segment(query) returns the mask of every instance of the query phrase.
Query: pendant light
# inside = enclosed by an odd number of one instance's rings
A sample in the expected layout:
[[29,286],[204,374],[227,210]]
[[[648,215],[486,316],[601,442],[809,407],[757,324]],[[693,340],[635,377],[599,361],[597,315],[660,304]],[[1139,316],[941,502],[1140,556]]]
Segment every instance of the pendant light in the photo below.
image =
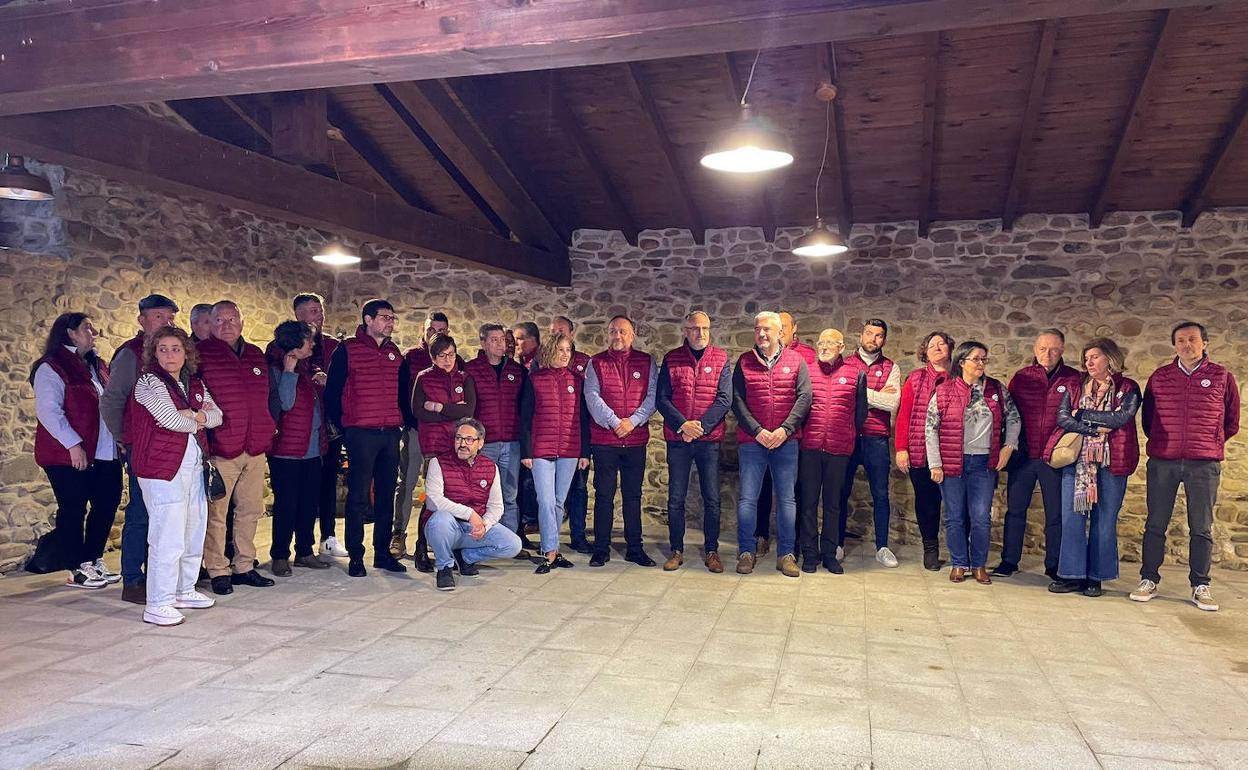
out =
[[361,258],[348,248],[338,239],[331,239],[311,258],[316,262],[336,267],[341,267],[361,263]]
[[816,92],[817,97],[826,102],[825,129],[825,142],[815,187],[815,221],[814,228],[796,241],[792,253],[799,256],[824,258],[844,253],[849,249],[841,236],[833,232],[826,226],[821,217],[819,196],[821,179],[826,163],[830,138],[832,100],[836,97],[836,88],[831,84],[823,84]]
[[754,173],[771,170],[789,165],[794,160],[787,138],[767,121],[755,115],[746,100],[762,50],[757,53],[740,100],[741,113],[737,122],[718,136],[708,147],[700,161],[701,165],[714,170],[732,173]]
[[9,154],[4,168],[0,170],[0,198],[16,200],[40,201],[53,199],[51,184],[48,180],[27,170],[23,156]]

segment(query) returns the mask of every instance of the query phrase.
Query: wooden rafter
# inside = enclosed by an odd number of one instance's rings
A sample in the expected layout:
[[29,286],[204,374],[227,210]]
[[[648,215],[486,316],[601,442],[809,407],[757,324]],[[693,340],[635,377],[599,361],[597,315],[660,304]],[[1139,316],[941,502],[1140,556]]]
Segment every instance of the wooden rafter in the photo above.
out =
[[1243,146],[1244,137],[1248,134],[1248,89],[1244,90],[1226,129],[1218,139],[1205,164],[1200,175],[1188,195],[1183,205],[1183,226],[1188,227],[1192,226],[1199,215],[1207,209],[1210,195],[1225,170],[1233,149]]
[[327,116],[330,124],[341,133],[344,143],[362,159],[375,176],[408,205],[431,212],[435,210],[397,171],[384,153],[358,125],[352,116],[329,94],[327,104]]
[[[828,165],[836,170],[837,178],[833,187],[839,234],[848,243],[853,224],[852,191],[849,167],[849,156],[846,144],[845,128],[843,111],[840,107],[843,91],[831,103],[831,121],[828,152]],[[824,81],[835,84],[837,78],[834,49],[830,42],[816,46],[817,76],[820,82]]]
[[[727,52],[723,55],[724,71],[727,77],[727,81],[732,97],[732,114],[735,119],[740,110],[740,103],[746,86],[735,64],[733,52]],[[777,226],[776,212],[772,196],[764,181],[760,194],[761,202],[761,211],[764,218],[762,225],[765,232],[765,236],[768,241],[775,237]]]
[[1100,226],[1106,213],[1114,187],[1131,146],[1135,142],[1142,121],[1141,117],[1150,99],[1156,81],[1161,70],[1167,47],[1172,39],[1177,25],[1173,21],[1173,12],[1167,9],[1159,12],[1156,25],[1155,40],[1138,82],[1127,111],[1112,154],[1097,190],[1089,215],[1090,226],[1095,228]]
[[926,237],[929,232],[934,209],[934,183],[936,156],[936,122],[938,109],[941,41],[939,31],[927,34],[925,42],[924,89],[920,175],[918,230],[920,236]]
[[272,135],[270,130],[259,123],[257,119],[235,98],[230,96],[221,97],[222,103],[254,132],[258,136],[271,146],[272,144]]
[[705,229],[705,221],[693,197],[689,182],[655,101],[639,66],[633,63],[624,64],[625,82],[626,88],[632,98],[639,106],[659,145],[660,153],[674,182],[680,202],[685,210],[687,221],[691,228],[697,241],[702,241]]
[[1011,230],[1019,210],[1025,174],[1035,145],[1035,134],[1057,40],[1057,34],[1060,21],[1056,19],[1048,19],[1042,25],[1039,43],[1017,145],[1012,170],[1002,211],[1002,225],[1004,230]]

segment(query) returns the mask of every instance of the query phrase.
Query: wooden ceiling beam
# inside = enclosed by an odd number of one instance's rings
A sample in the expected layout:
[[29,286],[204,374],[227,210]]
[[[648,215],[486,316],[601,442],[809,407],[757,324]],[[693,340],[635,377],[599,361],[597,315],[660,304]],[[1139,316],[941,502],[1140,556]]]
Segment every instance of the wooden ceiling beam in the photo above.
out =
[[273,156],[281,160],[304,166],[328,163],[329,159],[329,148],[327,112],[327,92],[323,89],[307,90],[274,94],[271,107],[271,125]]
[[1011,230],[1019,211],[1025,177],[1035,143],[1035,136],[1055,48],[1060,20],[1050,19],[1043,22],[1026,105],[1023,116],[1011,174],[1002,211],[1002,228],[1007,231]]
[[1141,117],[1150,100],[1155,83],[1159,76],[1168,46],[1176,28],[1171,10],[1167,9],[1159,12],[1156,23],[1154,41],[1149,56],[1141,73],[1120,130],[1109,162],[1099,184],[1089,214],[1090,227],[1096,228],[1100,226],[1107,211],[1114,188],[1131,146],[1137,138],[1141,122]]
[[705,232],[705,220],[694,199],[688,179],[652,94],[638,65],[634,63],[628,63],[623,66],[626,89],[630,96],[639,106],[659,145],[660,153],[675,184],[676,191],[686,215],[686,223],[690,226],[696,241],[703,242]]
[[273,138],[270,129],[264,126],[235,98],[231,96],[225,96],[221,98],[222,103],[258,136],[271,146]]
[[0,118],[0,147],[172,195],[184,195],[357,239],[469,266],[552,285],[569,285],[571,274],[566,248],[546,252],[391,200],[277,160],[120,108],[98,108],[60,113]]
[[1208,0],[777,0],[648,0],[516,2],[453,0],[378,3],[374,0],[209,0],[157,4],[148,0],[77,0],[71,3],[28,3],[0,9],[0,50],[7,58],[0,70],[0,114],[16,114],[112,104],[430,79],[677,57],[1028,22],[1065,16],[1120,13],[1205,4]]
[[[745,83],[736,67],[733,52],[726,52],[723,57],[724,69],[732,98],[732,117],[736,119],[741,109],[740,105],[745,89]],[[762,226],[765,232],[765,239],[769,242],[774,238],[778,226],[773,197],[766,185],[765,177],[760,177],[760,183],[762,187],[760,195],[761,210],[763,218]]]
[[[828,142],[828,165],[836,170],[837,176],[834,187],[834,196],[839,235],[848,243],[854,220],[853,214],[852,191],[843,111],[839,108],[845,92],[841,89],[836,98],[830,102],[831,115]],[[833,43],[825,43],[816,46],[817,74],[818,82],[837,83],[837,69]]]
[[1199,215],[1208,208],[1210,195],[1226,168],[1233,150],[1243,146],[1244,138],[1248,133],[1248,87],[1243,92],[1225,131],[1217,140],[1205,163],[1200,175],[1182,205],[1182,223],[1184,227],[1192,227]]
[[330,124],[339,131],[345,144],[360,157],[376,177],[408,205],[430,212],[436,211],[416,189],[411,186],[397,171],[384,153],[360,127],[350,114],[330,95],[327,99],[327,117]]
[[939,32],[931,32],[925,39],[924,90],[920,173],[918,231],[921,238],[928,235],[935,207],[934,185],[936,154],[936,123],[938,109],[941,41]]

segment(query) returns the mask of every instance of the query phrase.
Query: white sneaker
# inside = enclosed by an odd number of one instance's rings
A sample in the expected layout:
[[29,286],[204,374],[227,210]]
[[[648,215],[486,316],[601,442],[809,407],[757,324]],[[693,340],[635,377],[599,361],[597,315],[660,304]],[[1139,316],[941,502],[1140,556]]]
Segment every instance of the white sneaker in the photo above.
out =
[[93,564],[96,573],[109,584],[115,584],[121,580],[121,575],[113,572],[105,565],[102,559],[96,559]]
[[1219,606],[1213,597],[1209,586],[1206,584],[1196,586],[1193,590],[1192,599],[1195,605],[1200,609],[1206,611],[1218,611]]
[[320,548],[320,554],[323,558],[325,556],[338,557],[346,557],[349,555],[347,551],[339,542],[335,536],[331,536],[322,542]]
[[875,557],[877,561],[886,567],[893,568],[898,567],[898,560],[888,547],[883,547],[878,549]]
[[1134,601],[1141,602],[1148,602],[1156,596],[1157,592],[1157,583],[1147,579],[1142,579],[1135,590],[1129,594],[1129,598]]
[[844,557],[844,548],[838,545],[836,548],[835,555],[837,561],[843,561]]
[[154,607],[145,607],[143,618],[144,622],[160,626],[172,626],[180,624],[186,619],[179,611],[172,606],[168,605]]
[[92,565],[89,563],[84,562],[80,567],[72,571],[65,584],[68,587],[88,589],[101,589],[107,585],[106,581],[96,573]]
[[173,607],[177,609],[205,609],[215,606],[215,599],[207,596],[195,590],[186,593],[177,595],[174,602]]

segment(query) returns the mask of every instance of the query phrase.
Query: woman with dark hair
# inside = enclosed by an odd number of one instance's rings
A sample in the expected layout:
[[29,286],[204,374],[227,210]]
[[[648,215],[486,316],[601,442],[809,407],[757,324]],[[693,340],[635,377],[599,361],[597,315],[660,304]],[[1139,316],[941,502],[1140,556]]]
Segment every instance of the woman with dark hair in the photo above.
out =
[[932,331],[920,341],[917,356],[922,366],[910,372],[902,387],[896,423],[895,438],[896,463],[899,469],[908,474],[914,491],[916,517],[923,543],[923,563],[926,570],[935,571],[940,568],[939,541],[941,498],[940,487],[932,480],[927,466],[924,425],[926,417],[926,405],[930,403],[933,390],[947,378],[954,342],[953,337],[942,331]]
[[35,440],[35,460],[45,471],[58,505],[52,538],[70,573],[65,585],[96,590],[121,579],[105,567],[102,557],[121,497],[121,464],[114,439],[100,416],[99,400],[109,379],[108,367],[94,350],[98,333],[85,313],[67,312],[55,318],[41,357],[33,365],[30,378],[35,394],[37,425]]
[[945,509],[946,537],[952,564],[950,581],[957,583],[963,582],[969,569],[980,584],[992,584],[987,568],[992,499],[999,471],[1003,469],[1018,446],[1021,418],[1006,389],[1000,381],[985,375],[989,352],[985,344],[975,341],[966,341],[958,345],[953,355],[948,378],[936,387],[927,408],[924,433],[926,458],[932,481],[940,485]]
[[199,355],[185,331],[175,327],[164,327],[148,333],[145,343],[141,371],[125,413],[125,433],[130,445],[130,465],[137,478],[149,514],[145,622],[161,626],[178,625],[185,619],[178,609],[205,609],[216,602],[194,589],[203,552],[207,515],[204,462],[208,452],[206,431],[222,424],[222,413],[214,403],[202,379],[196,374]]
[[1141,402],[1139,384],[1123,375],[1125,355],[1112,339],[1098,337],[1088,342],[1082,349],[1084,372],[1077,402],[1072,403],[1072,393],[1065,393],[1058,411],[1057,428],[1047,444],[1044,457],[1049,461],[1056,443],[1066,431],[1084,436],[1076,461],[1062,468],[1062,539],[1057,579],[1048,586],[1052,593],[1081,593],[1094,598],[1103,595],[1102,582],[1118,578],[1117,517],[1124,498],[1127,481],[1138,465],[1139,450],[1135,416]]
[[312,324],[288,319],[278,325],[266,352],[270,379],[269,408],[277,427],[273,447],[268,456],[271,484],[274,496],[272,524],[271,569],[275,576],[287,577],[292,574],[290,556],[292,535],[295,541],[294,565],[316,569],[328,568],[329,564],[313,556],[314,525],[317,521],[322,459],[328,448],[325,412],[316,376],[320,370],[311,363],[316,331]]

